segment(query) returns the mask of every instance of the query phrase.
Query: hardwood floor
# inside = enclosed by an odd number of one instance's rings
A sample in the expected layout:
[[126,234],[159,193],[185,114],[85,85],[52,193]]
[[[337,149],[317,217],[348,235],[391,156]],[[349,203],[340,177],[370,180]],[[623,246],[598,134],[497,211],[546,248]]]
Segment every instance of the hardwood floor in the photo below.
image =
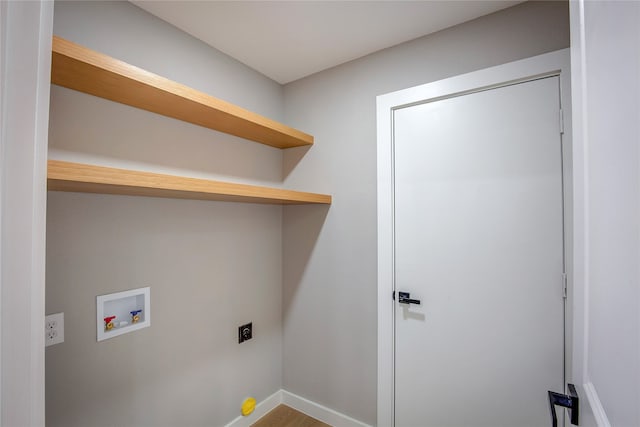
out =
[[331,426],[318,420],[308,416],[296,410],[285,405],[279,405],[274,409],[256,422],[250,427],[331,427]]

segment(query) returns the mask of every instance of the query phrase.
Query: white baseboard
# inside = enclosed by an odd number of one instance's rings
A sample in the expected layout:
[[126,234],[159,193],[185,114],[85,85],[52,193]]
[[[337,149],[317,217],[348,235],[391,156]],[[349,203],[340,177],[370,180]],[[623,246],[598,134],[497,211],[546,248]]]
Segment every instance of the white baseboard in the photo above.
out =
[[[239,416],[224,427],[249,427],[280,404],[284,404],[334,427],[371,427],[366,424],[333,410],[284,390],[279,390],[256,405],[254,412],[248,416]],[[583,385],[588,403],[589,403],[598,427],[612,427],[607,417],[593,384],[590,382]]]
[[370,426],[338,412],[284,390],[282,390],[282,403],[334,427],[370,427]]
[[257,404],[254,412],[247,416],[240,416],[236,418],[224,427],[248,427],[250,426],[276,407],[282,403],[282,390],[279,390]]
[[247,416],[239,416],[224,427],[249,427],[280,404],[284,404],[334,427],[370,427],[370,426],[338,412],[284,390],[279,390],[256,405],[256,408],[253,413]]
[[583,385],[587,399],[595,419],[598,427],[611,427],[610,423],[597,393],[594,386],[591,382],[588,382]]

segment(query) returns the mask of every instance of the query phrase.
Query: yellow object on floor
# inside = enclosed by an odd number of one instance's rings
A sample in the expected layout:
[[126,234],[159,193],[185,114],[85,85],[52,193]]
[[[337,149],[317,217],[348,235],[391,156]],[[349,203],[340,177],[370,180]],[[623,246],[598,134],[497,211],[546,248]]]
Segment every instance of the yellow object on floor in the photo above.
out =
[[241,407],[241,412],[243,416],[247,416],[253,412],[255,410],[256,402],[255,398],[250,397],[246,399],[245,399]]

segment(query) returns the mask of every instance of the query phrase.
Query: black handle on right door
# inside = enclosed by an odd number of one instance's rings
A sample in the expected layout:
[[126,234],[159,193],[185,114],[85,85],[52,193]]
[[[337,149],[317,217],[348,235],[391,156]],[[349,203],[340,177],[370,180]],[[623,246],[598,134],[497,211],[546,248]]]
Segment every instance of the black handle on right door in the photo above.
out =
[[570,420],[571,424],[578,425],[579,421],[579,398],[574,385],[572,384],[568,384],[568,394],[561,394],[556,392],[548,391],[550,409],[552,420],[552,427],[557,427],[557,418],[555,408],[556,405],[564,407],[569,410]]
[[411,299],[410,297],[410,293],[406,292],[400,292],[398,293],[399,297],[398,302],[404,304],[421,304],[421,301],[416,299]]

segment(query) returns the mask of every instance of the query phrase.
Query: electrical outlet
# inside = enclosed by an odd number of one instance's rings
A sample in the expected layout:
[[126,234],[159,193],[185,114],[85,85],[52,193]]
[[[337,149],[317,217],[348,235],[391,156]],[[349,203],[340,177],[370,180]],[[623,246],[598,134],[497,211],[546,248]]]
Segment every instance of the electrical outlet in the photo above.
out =
[[252,323],[248,323],[248,324],[243,325],[238,328],[239,336],[239,343],[249,340],[252,338]]
[[48,346],[64,342],[64,313],[57,313],[55,314],[47,315],[45,318],[45,346]]

